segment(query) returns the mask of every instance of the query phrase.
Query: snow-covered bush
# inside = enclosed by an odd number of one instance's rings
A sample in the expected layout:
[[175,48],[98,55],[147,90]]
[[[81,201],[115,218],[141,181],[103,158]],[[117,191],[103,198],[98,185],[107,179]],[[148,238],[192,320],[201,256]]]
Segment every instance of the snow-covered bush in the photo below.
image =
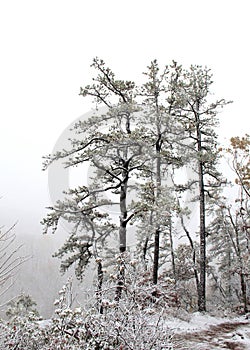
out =
[[[84,307],[72,307],[72,280],[68,281],[59,292],[58,298],[55,302],[55,316],[47,323],[42,322],[34,315],[29,314],[22,318],[17,317],[8,322],[2,324],[2,339],[5,349],[50,350],[71,350],[75,349],[96,350],[120,349],[125,350],[133,349],[144,350],[172,350],[171,341],[172,332],[165,325],[167,290],[171,290],[171,280],[168,285],[160,285],[155,293],[155,287],[148,282],[143,284],[144,276],[140,274],[140,265],[138,261],[118,258],[116,267],[125,266],[126,272],[123,283],[118,286],[119,278],[116,272],[108,276],[102,287]],[[116,297],[118,287],[123,288],[119,300]]]
[[17,316],[13,318],[7,322],[2,322],[0,325],[1,332],[0,333],[0,344],[6,349],[30,350],[45,349],[50,349],[44,346],[49,343],[49,338],[48,334],[47,329],[44,329],[39,326],[39,318],[35,315],[32,312],[24,316]]

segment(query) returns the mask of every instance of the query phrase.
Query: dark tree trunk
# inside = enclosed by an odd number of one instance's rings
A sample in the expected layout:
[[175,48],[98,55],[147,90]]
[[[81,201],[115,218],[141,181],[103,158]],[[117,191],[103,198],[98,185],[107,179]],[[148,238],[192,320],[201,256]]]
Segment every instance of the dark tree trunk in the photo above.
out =
[[117,283],[115,295],[115,301],[118,302],[120,301],[124,284],[125,280],[125,269],[124,262],[120,262],[119,267],[119,269],[117,279]]
[[204,187],[203,170],[203,166],[201,161],[199,164],[199,181],[200,203],[200,284],[198,292],[198,310],[201,311],[206,311],[206,237],[205,214],[205,194]]
[[119,236],[119,241],[120,245],[119,246],[120,253],[124,253],[125,252],[127,247],[126,246],[126,233],[127,220],[126,222],[127,216],[127,206],[126,202],[127,192],[127,180],[128,182],[127,176],[124,180],[123,184],[121,185],[120,194],[120,217]]
[[157,228],[155,232],[154,249],[154,253],[153,270],[153,284],[157,284],[158,280],[158,276],[159,260],[159,255],[160,237],[160,230],[158,229]]
[[[161,134],[159,128],[159,123],[157,119],[158,133],[158,139],[156,143],[156,153],[157,157],[156,162],[156,200],[158,199],[161,191],[160,187],[161,185],[161,155],[160,155],[162,143]],[[155,228],[154,243],[154,248],[153,269],[153,284],[157,284],[158,280],[159,259],[160,247],[160,228],[159,226]],[[158,112],[158,106],[157,108],[157,114]]]
[[200,121],[199,108],[199,103],[197,102],[195,115],[196,123],[197,146],[198,156],[198,165],[199,187],[199,192],[200,214],[200,278],[198,292],[198,310],[202,312],[206,311],[206,236],[205,213],[205,195],[203,162],[201,158],[203,149],[202,148],[202,138]]
[[148,248],[149,237],[146,237],[143,247],[143,260],[146,265],[146,256]]
[[102,292],[103,278],[103,271],[102,264],[99,260],[97,270],[97,278],[98,282],[97,289],[97,298],[98,306],[100,314],[103,314],[102,296]]
[[247,313],[248,312],[247,301],[247,295],[246,286],[245,275],[241,270],[240,275],[241,289],[242,295],[242,299],[244,311],[244,313]]

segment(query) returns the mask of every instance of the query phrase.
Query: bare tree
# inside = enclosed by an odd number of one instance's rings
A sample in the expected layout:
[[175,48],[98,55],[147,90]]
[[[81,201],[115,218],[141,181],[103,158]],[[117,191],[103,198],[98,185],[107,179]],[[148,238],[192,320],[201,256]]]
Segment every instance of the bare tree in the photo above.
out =
[[[15,278],[18,272],[20,267],[23,263],[29,259],[29,256],[20,256],[20,252],[23,245],[16,245],[16,236],[14,232],[14,227],[15,229],[16,224],[15,224],[7,230],[4,230],[4,226],[0,228],[0,298],[2,299],[4,295],[13,285],[15,281]],[[2,301],[1,304],[5,304]]]

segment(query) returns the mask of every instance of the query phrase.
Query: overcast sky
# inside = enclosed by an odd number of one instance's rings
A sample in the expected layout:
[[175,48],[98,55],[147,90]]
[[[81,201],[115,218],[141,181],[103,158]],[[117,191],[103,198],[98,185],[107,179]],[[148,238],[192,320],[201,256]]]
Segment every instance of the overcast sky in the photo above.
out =
[[64,129],[80,116],[90,110],[91,104],[78,95],[80,87],[90,82],[92,73],[89,67],[94,56],[102,57],[120,78],[135,80],[140,79],[141,73],[153,58],[157,58],[161,65],[169,64],[173,59],[186,66],[193,64],[206,65],[212,69],[215,83],[214,87],[215,97],[233,100],[234,104],[227,106],[221,115],[220,139],[249,132],[249,83],[250,79],[249,24],[249,14],[248,1],[202,0],[142,1],[138,0],[114,1],[107,0],[103,1],[12,0],[0,2],[1,53],[0,58],[1,129],[0,146],[1,153],[0,212],[0,223],[7,225],[17,220],[19,233],[41,234],[39,222],[45,214],[44,206],[51,205],[48,190],[47,172],[41,172],[42,156],[50,153]]

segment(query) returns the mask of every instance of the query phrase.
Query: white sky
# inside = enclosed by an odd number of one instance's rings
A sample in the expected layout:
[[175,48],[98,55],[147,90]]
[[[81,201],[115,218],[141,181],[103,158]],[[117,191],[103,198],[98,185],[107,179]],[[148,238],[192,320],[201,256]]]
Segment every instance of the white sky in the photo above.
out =
[[102,57],[120,78],[135,80],[139,79],[142,72],[152,59],[157,58],[161,65],[168,64],[173,59],[184,65],[197,64],[207,65],[214,73],[215,87],[215,97],[234,100],[234,104],[227,107],[221,116],[221,139],[249,132],[249,84],[250,80],[249,23],[248,1],[212,0],[133,1],[105,0],[100,1],[30,0],[11,0],[0,2],[0,31],[1,35],[0,74],[0,106],[1,126],[0,147],[1,153],[0,197],[0,223],[7,225],[19,219],[18,229],[20,233],[41,234],[39,222],[46,213],[44,207],[50,204],[47,186],[47,173],[41,172],[42,156],[51,152],[55,143],[62,132],[76,118],[89,111],[91,104],[78,95],[80,87],[90,82],[92,73],[89,67],[94,56]]

